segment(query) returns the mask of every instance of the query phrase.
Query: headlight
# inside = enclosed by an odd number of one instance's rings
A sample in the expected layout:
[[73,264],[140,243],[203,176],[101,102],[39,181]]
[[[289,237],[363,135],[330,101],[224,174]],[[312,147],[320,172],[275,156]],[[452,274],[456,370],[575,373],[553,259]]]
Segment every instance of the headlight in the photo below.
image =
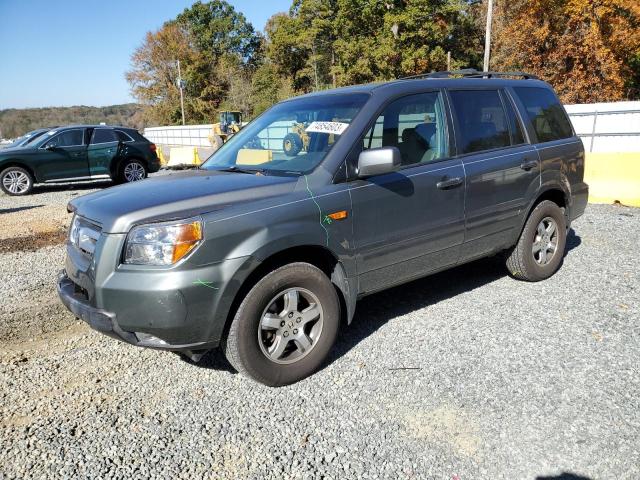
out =
[[178,222],[142,225],[133,228],[128,235],[125,250],[124,262],[129,264],[165,266],[174,264],[181,259],[197,246],[203,240],[201,219],[189,219]]
[[79,230],[79,221],[77,215],[74,215],[73,219],[70,226],[69,233],[69,240],[72,245],[77,246],[78,242]]

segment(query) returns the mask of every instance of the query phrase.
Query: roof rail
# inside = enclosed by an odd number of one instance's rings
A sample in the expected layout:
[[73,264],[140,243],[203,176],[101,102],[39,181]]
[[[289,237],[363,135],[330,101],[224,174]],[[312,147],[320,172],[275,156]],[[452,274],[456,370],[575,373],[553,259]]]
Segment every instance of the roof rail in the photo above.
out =
[[466,69],[451,71],[446,71],[434,72],[404,77],[401,77],[399,80],[426,78],[447,78],[456,76],[460,76],[464,78],[483,78],[506,77],[521,77],[524,79],[539,79],[539,77],[535,75],[518,71],[506,72],[484,71],[480,71],[469,68],[471,69]]

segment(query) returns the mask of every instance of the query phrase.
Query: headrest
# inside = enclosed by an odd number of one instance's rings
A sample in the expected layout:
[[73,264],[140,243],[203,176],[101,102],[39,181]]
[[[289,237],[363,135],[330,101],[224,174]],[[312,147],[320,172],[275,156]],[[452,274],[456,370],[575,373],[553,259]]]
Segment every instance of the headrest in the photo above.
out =
[[418,136],[422,141],[426,143],[427,147],[432,141],[432,139],[436,133],[437,128],[435,123],[421,123],[416,126],[415,131]]
[[415,140],[415,128],[405,128],[402,132],[401,136],[402,140],[403,143],[407,143],[413,137]]

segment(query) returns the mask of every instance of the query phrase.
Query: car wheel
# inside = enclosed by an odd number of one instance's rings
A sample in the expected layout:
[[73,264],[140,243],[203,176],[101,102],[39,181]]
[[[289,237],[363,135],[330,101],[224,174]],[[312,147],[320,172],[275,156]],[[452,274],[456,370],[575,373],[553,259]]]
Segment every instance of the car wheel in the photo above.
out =
[[226,357],[235,369],[261,383],[271,386],[281,386],[293,383],[307,377],[319,368],[335,342],[340,322],[340,306],[336,291],[329,279],[321,270],[307,263],[293,263],[280,268],[266,275],[252,288],[239,306],[223,344]]
[[548,278],[558,270],[563,258],[566,242],[566,222],[563,210],[554,202],[546,200],[538,204],[532,212],[526,222],[518,242],[509,255],[506,262],[507,267],[514,278],[530,281],[539,281]]
[[303,146],[300,136],[294,133],[289,133],[284,137],[283,142],[283,150],[286,155],[293,157],[297,155],[301,151]]
[[124,161],[120,168],[120,174],[118,179],[120,183],[128,183],[137,181],[142,180],[146,178],[148,174],[147,168],[143,162],[136,159],[131,159]]
[[18,196],[30,194],[33,188],[34,180],[30,172],[23,168],[15,166],[9,167],[2,171],[0,175],[0,187],[7,195]]

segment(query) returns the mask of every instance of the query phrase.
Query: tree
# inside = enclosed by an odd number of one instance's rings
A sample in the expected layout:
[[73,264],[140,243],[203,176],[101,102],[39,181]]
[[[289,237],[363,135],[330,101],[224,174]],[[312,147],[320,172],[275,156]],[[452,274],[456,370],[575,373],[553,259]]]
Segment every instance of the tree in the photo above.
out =
[[[147,33],[143,45],[135,50],[131,58],[132,64],[132,69],[126,73],[126,77],[132,88],[132,93],[145,108],[145,120],[151,124],[178,124],[181,118],[176,60],[181,59],[183,76],[187,81],[187,85],[193,85],[192,81],[197,67],[200,62],[200,56],[190,45],[187,33],[174,22],[168,22],[157,31]],[[199,117],[196,113],[199,109],[193,96],[187,94],[185,108],[188,118]]]
[[538,75],[551,83],[565,103],[580,103],[612,101],[638,96],[640,84],[640,4],[634,0],[510,0],[497,3],[496,18],[500,19],[496,25],[493,52],[492,68],[504,70],[524,70]]
[[446,69],[447,52],[451,51],[454,67],[479,65],[482,38],[472,15],[469,3],[461,0],[414,0],[410,1],[348,0],[295,0],[289,14],[273,17],[267,31],[268,46],[267,55],[282,74],[292,79],[296,91],[306,91],[334,86],[383,80]]
[[176,22],[184,27],[190,33],[196,49],[206,55],[212,63],[226,56],[236,56],[241,63],[250,65],[259,62],[260,38],[242,13],[236,12],[234,8],[224,0],[212,0],[205,3],[198,1],[178,15]]
[[152,124],[178,124],[181,118],[176,63],[180,59],[182,77],[185,82],[185,116],[189,123],[210,123],[217,117],[217,112],[224,101],[236,104],[239,109],[248,110],[250,106],[238,104],[242,97],[238,92],[249,87],[249,77],[260,61],[260,37],[243,15],[237,12],[224,0],[213,0],[207,3],[197,2],[174,19],[166,23],[156,32],[148,33],[142,46],[135,51],[132,57],[132,69],[125,75],[131,85],[133,95],[144,105],[147,119]]

